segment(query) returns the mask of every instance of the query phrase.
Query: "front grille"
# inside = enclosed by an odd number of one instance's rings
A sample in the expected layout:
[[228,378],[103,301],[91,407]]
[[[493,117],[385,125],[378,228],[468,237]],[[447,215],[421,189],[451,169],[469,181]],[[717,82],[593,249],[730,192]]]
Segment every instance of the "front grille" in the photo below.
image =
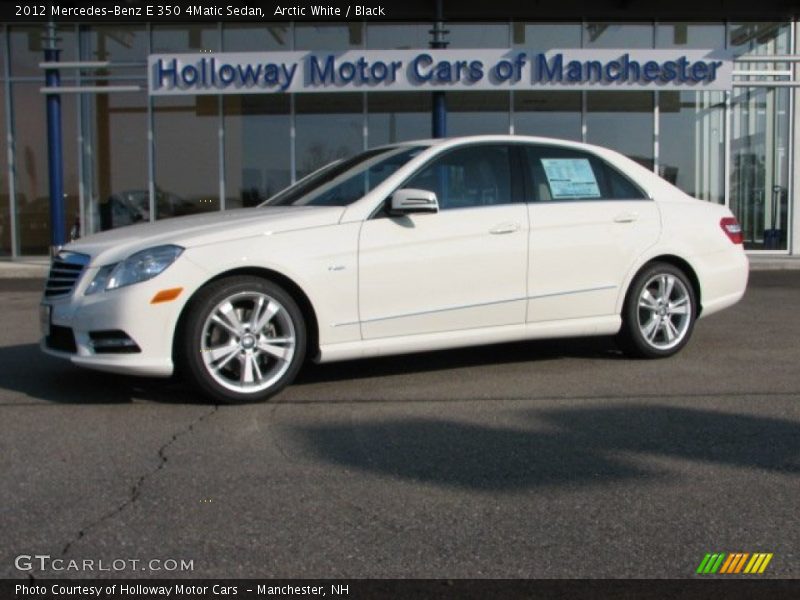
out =
[[62,352],[77,353],[77,348],[72,328],[53,325],[51,325],[49,333],[45,340],[46,347]]
[[73,290],[83,271],[91,258],[87,255],[69,252],[60,252],[52,261],[51,266],[45,288],[44,294],[46,298],[52,298],[69,295]]

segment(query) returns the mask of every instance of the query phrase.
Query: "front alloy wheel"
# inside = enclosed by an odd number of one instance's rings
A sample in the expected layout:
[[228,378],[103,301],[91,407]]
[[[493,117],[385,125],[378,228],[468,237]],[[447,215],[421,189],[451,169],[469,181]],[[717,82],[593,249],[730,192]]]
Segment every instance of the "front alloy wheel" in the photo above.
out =
[[620,341],[623,348],[631,354],[640,357],[653,358],[669,356],[677,352],[687,343],[693,328],[696,312],[695,294],[692,286],[683,272],[670,264],[657,263],[644,270],[635,278],[626,302],[623,317],[623,327],[620,333]]
[[294,378],[304,359],[306,331],[301,312],[292,297],[276,284],[254,277],[236,277],[215,282],[202,290],[189,308],[180,352],[178,356],[179,363],[204,392],[216,399],[228,402],[250,402],[264,400],[278,392]]

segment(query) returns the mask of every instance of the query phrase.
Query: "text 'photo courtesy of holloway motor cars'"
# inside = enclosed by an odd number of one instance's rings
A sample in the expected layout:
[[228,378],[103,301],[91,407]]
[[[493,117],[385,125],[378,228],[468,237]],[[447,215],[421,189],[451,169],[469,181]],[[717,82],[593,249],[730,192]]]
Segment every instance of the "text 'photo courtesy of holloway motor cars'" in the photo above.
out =
[[266,400],[291,382],[306,359],[325,362],[539,338],[615,335],[620,348],[632,357],[659,358],[675,355],[689,340],[696,320],[735,304],[744,294],[749,273],[740,226],[726,207],[694,199],[630,159],[605,148],[553,139],[515,136],[482,136],[410,142],[375,148],[325,166],[256,207],[134,225],[90,236],[65,246],[53,260],[41,307],[42,349],[82,367],[143,376],[171,376],[175,371],[214,400],[237,403]]

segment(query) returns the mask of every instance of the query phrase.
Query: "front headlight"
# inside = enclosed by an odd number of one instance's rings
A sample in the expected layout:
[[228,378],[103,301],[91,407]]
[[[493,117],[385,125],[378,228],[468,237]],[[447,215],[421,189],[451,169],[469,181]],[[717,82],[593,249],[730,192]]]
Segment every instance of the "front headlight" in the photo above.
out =
[[86,290],[84,295],[90,295],[105,290],[110,276],[119,263],[114,263],[114,264],[103,266],[98,272]]
[[182,247],[174,245],[163,245],[138,252],[118,263],[102,267],[88,287],[85,293],[89,295],[104,290],[110,290],[149,280],[161,273],[175,261],[183,251]]

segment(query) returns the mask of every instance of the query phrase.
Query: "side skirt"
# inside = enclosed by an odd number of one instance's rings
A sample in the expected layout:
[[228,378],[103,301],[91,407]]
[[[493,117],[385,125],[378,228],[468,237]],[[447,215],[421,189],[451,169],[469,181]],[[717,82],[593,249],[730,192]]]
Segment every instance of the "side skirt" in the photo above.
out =
[[551,338],[612,335],[618,332],[621,326],[621,319],[619,315],[553,321],[471,329],[375,339],[325,345],[320,348],[320,353],[316,361],[321,363],[363,358],[422,352],[469,346],[485,345],[515,341]]

